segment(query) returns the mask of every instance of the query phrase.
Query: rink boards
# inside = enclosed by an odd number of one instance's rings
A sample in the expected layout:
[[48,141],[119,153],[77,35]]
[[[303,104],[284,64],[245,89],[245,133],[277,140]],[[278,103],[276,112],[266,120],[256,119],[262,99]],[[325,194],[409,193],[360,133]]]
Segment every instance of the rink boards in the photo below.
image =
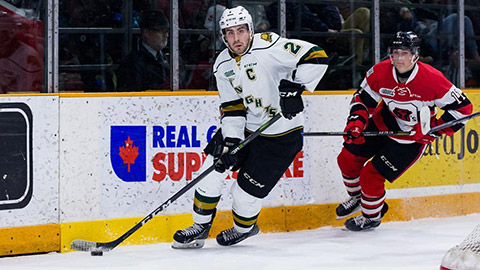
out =
[[[0,255],[8,255],[54,251],[70,251],[69,243],[73,240],[110,241],[118,237],[192,180],[203,161],[202,150],[219,124],[219,100],[216,92],[182,92],[154,92],[140,93],[25,95],[0,97],[0,146],[5,147],[0,160]],[[480,169],[478,165],[479,119],[470,120],[465,129],[449,138],[439,138],[426,151],[422,159],[393,184],[387,184],[387,200],[391,208],[384,221],[461,215],[480,212]],[[259,218],[261,232],[277,232],[316,228],[322,226],[341,226],[343,222],[335,220],[334,209],[346,196],[336,161],[342,142],[342,137],[309,137],[304,139],[304,148],[266,200]],[[352,91],[329,91],[305,95],[305,131],[342,131],[344,126]],[[127,240],[125,244],[144,244],[171,241],[173,233],[178,229],[191,224],[191,215],[193,190],[190,190]],[[236,173],[227,176],[225,191],[218,207],[220,212],[215,221],[211,236],[232,225],[229,189]],[[480,91],[468,90],[468,95],[474,105],[480,103]]]

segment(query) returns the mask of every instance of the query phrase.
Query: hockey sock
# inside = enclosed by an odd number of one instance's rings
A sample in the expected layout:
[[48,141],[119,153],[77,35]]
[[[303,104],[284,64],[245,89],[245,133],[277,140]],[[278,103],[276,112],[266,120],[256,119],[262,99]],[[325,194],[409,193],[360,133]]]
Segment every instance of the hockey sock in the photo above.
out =
[[211,222],[212,218],[212,214],[216,211],[216,207],[220,199],[220,196],[216,197],[208,197],[201,195],[196,191],[195,190],[194,203],[193,210],[194,208],[193,218],[196,223],[202,224]]
[[386,192],[384,186],[385,179],[374,167],[371,162],[368,162],[363,169],[360,176],[360,181],[362,193],[362,201],[361,199],[362,213],[367,217],[372,218],[376,217],[380,217],[380,213],[383,206],[386,195]]

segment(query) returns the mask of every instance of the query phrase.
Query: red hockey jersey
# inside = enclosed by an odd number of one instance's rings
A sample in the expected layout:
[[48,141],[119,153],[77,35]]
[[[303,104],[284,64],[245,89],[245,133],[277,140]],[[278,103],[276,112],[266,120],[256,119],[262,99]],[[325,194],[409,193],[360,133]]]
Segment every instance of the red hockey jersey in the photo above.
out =
[[[464,93],[449,81],[445,77],[442,73],[429,65],[418,61],[409,77],[405,83],[399,83],[395,73],[395,69],[390,60],[388,59],[373,66],[367,73],[365,78],[361,84],[360,88],[355,94],[351,105],[362,103],[368,110],[375,123],[381,131],[393,130],[411,131],[418,122],[419,112],[422,107],[428,106],[432,112],[432,116],[436,116],[436,107],[445,111],[441,117],[440,122],[446,122],[463,117],[472,113],[472,105]],[[412,137],[402,136],[392,136],[390,137],[401,143],[409,143],[413,142]],[[464,123],[449,128],[453,132],[463,127]]]

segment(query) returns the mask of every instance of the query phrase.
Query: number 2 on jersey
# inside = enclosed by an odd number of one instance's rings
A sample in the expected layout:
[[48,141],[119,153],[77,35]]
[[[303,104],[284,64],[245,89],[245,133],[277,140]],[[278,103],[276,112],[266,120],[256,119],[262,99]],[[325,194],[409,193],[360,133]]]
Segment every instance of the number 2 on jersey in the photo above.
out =
[[283,48],[287,51],[294,56],[298,56],[297,55],[302,48],[302,46],[298,44],[292,42],[288,42],[284,44]]

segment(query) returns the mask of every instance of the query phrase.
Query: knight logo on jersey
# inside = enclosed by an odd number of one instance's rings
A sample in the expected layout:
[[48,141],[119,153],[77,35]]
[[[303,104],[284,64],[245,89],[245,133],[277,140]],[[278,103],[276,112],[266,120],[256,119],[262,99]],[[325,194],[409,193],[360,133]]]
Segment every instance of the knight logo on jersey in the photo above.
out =
[[111,136],[110,153],[112,168],[116,175],[125,182],[146,182],[146,126],[111,126]]

